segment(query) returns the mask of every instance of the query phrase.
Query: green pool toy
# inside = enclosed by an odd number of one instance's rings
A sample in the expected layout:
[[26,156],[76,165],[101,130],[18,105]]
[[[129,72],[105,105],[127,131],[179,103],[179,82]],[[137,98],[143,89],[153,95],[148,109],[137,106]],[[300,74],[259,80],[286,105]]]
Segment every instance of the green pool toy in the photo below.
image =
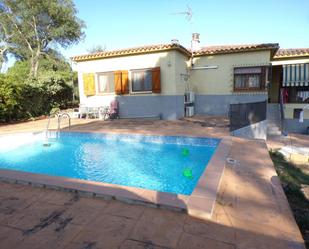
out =
[[190,168],[185,168],[183,171],[183,175],[188,178],[191,179],[193,178],[192,171]]
[[182,151],[183,156],[188,156],[189,154],[189,150],[186,148],[185,147]]

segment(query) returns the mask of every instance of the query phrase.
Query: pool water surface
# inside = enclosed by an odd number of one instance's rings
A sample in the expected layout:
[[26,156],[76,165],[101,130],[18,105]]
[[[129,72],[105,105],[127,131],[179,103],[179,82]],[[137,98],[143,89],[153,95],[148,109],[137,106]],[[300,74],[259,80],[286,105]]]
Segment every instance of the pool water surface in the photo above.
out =
[[46,139],[44,133],[33,135],[34,139],[30,139],[15,146],[0,146],[0,168],[57,176],[67,177],[141,188],[152,190],[179,194],[190,195],[194,189],[199,179],[220,142],[220,139],[167,136],[154,136],[111,134],[67,132],[49,133]]

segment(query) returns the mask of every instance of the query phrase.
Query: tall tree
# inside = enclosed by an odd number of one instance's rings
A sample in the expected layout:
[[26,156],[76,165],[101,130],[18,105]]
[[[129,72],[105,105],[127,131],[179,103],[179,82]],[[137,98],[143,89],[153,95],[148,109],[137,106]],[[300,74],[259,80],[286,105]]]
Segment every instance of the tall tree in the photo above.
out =
[[7,36],[8,38],[8,43],[11,44],[11,52],[17,56],[26,59],[30,60],[30,69],[29,76],[37,78],[38,73],[39,63],[42,56],[48,52],[50,48],[59,45],[65,48],[80,41],[84,34],[82,30],[85,25],[76,15],[77,11],[72,0],[0,0],[0,22],[2,26],[7,27],[10,32]]
[[10,39],[12,36],[12,32],[11,27],[8,23],[2,22],[0,22],[0,70],[1,70],[3,65],[8,59],[8,54],[11,47],[11,44],[9,43]]
[[106,46],[103,47],[102,45],[95,45],[91,47],[92,48],[87,49],[87,52],[91,54],[97,53],[100,52],[105,52],[106,50]]

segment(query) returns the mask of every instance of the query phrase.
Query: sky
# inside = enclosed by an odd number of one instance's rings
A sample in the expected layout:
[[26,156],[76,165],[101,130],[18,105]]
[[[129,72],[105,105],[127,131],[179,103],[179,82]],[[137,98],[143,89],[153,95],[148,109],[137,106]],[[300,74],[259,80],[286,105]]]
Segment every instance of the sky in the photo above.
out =
[[[65,49],[57,47],[68,60],[72,56],[86,54],[92,47],[100,45],[108,50],[127,48],[155,44],[170,43],[172,39],[178,39],[181,45],[190,48],[191,34],[195,32],[200,33],[201,46],[258,43],[279,43],[281,48],[309,48],[309,0],[179,0],[73,0],[78,11],[77,16],[86,23],[85,34],[84,39],[77,44]],[[176,13],[187,11],[189,6],[192,10],[192,20],[188,21],[185,15]],[[7,63],[2,69],[3,73],[16,61],[11,57]]]
[[[191,36],[192,32],[200,33],[201,46],[232,44],[265,43],[279,43],[281,48],[292,48],[309,47],[309,0],[211,0],[129,0],[74,0],[78,13],[78,17],[86,23],[85,38],[78,44],[66,49],[61,49],[62,53],[68,58],[75,55],[85,54],[93,46],[100,45],[110,50],[154,44],[170,43],[171,39],[178,39],[183,46],[190,47]],[[191,21],[186,20],[186,15],[174,13],[187,11],[189,5],[193,13]]]

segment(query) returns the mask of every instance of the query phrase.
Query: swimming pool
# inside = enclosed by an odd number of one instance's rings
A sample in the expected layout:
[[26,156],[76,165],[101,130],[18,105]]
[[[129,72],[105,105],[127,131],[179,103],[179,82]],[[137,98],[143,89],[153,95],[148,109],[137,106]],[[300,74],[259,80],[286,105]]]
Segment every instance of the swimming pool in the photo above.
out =
[[187,195],[191,194],[217,147],[220,141],[219,139],[172,136],[155,136],[112,134],[68,132],[50,132],[46,140],[45,134],[41,133],[24,138],[22,143],[17,139],[11,139],[9,144],[0,146],[0,168],[35,173],[94,181],[141,188],[158,191]]

